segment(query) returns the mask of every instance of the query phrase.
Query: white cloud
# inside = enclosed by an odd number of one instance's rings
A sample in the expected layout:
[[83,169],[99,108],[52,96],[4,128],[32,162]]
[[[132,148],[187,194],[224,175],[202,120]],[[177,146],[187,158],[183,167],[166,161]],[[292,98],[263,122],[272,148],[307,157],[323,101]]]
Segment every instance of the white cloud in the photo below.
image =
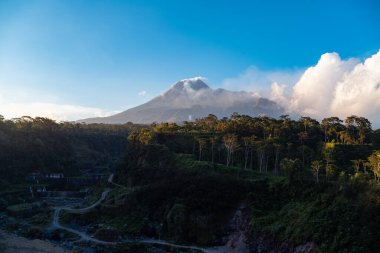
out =
[[347,113],[361,115],[376,120],[377,123],[380,123],[380,50],[378,53],[367,59],[362,63],[358,63],[348,74],[343,76],[336,86],[334,99],[331,105],[331,112],[340,115],[347,115]]
[[341,60],[337,53],[329,53],[322,55],[320,59],[316,65],[307,69],[299,80],[293,87],[288,98],[288,109],[299,114],[312,116],[319,119],[329,116],[337,116],[343,119],[348,116],[355,115],[366,117],[376,126],[380,126],[380,88],[380,51],[361,62],[357,59]]
[[3,115],[6,119],[16,118],[24,116],[39,117],[46,117],[58,121],[72,121],[87,118],[108,116],[120,112],[118,111],[109,111],[94,107],[88,107],[69,103],[62,101],[59,97],[42,90],[36,90],[23,86],[12,85],[12,83],[7,80],[0,79],[0,115]]
[[297,83],[293,87],[289,101],[288,108],[290,111],[294,111],[302,115],[317,117],[331,116],[331,104],[335,97],[335,91],[337,84],[342,78],[345,75],[351,71],[358,62],[356,59],[350,59],[346,61],[341,60],[338,54],[334,53],[327,53],[322,55],[320,59],[316,65],[308,68],[303,74]]
[[245,71],[237,77],[233,78],[228,78],[224,80],[222,86],[227,89],[234,90],[239,90],[252,91],[257,92],[264,96],[269,96],[268,89],[271,85],[275,82],[280,85],[284,85],[289,86],[293,85],[299,78],[303,72],[303,69],[280,70],[273,71],[263,70],[260,69],[255,66],[251,66]]
[[[337,116],[343,119],[353,114],[366,117],[378,128],[380,124],[380,49],[377,53],[361,62],[359,59],[351,58],[343,61],[337,53],[327,53],[322,55],[316,65],[310,67],[303,71],[262,71],[254,67],[252,67],[236,78],[230,78],[225,80],[223,84],[226,88],[253,90],[258,90],[287,109],[289,113],[295,113],[301,115],[314,117],[320,120],[324,117],[331,116]],[[266,86],[266,92],[262,86]],[[268,92],[268,87],[272,88]]]
[[147,91],[143,90],[138,93],[139,96],[143,96],[147,95]]
[[180,80],[180,82],[195,82],[199,80],[203,81],[203,82],[207,81],[207,78],[205,77],[200,76],[196,76],[196,77],[189,78]]
[[274,82],[271,86],[271,92],[269,97],[270,99],[275,101],[279,104],[285,108],[287,107],[288,100],[286,96],[286,91],[287,85],[281,84],[276,83],[278,82]]
[[97,108],[80,106],[76,105],[61,104],[47,103],[42,102],[22,103],[0,103],[0,114],[7,118],[15,118],[23,116],[40,117],[47,117],[59,121],[73,121],[75,120],[93,117],[102,117],[109,116],[113,114],[117,113],[117,111],[107,111]]

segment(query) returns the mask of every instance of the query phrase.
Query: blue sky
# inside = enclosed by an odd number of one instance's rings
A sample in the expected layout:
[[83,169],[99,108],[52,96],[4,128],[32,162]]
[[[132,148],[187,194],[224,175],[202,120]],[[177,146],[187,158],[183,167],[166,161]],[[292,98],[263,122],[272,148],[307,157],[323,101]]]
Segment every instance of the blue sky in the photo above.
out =
[[[46,103],[96,108],[106,111],[119,111],[144,102],[166,90],[174,81],[195,76],[205,76],[212,87],[226,87],[226,80],[238,78],[249,69],[256,68],[259,73],[282,72],[297,72],[316,64],[323,53],[337,51],[342,59],[353,57],[363,59],[376,53],[380,47],[380,5],[377,0],[339,1],[272,1],[268,0],[248,1],[186,1],[124,1],[68,0],[64,1],[0,0],[0,99],[10,104]],[[254,90],[263,90],[267,84],[262,81],[247,89]],[[237,90],[246,87],[236,82],[231,82],[228,88]],[[0,114],[13,116],[11,112],[0,109]]]

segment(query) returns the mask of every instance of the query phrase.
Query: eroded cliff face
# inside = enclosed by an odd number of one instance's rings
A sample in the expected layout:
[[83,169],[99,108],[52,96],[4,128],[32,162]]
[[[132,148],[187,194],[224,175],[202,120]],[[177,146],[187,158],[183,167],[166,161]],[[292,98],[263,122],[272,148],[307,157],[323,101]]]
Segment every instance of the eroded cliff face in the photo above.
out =
[[301,245],[293,245],[287,241],[281,242],[277,240],[274,236],[265,235],[259,232],[253,232],[250,226],[251,214],[250,208],[245,204],[241,204],[235,212],[228,225],[229,227],[229,235],[224,238],[225,246],[215,248],[215,253],[316,253],[316,245],[312,242],[306,242]]
[[270,236],[264,236],[258,233],[256,233],[248,237],[248,242],[249,247],[249,251],[246,252],[255,253],[316,253],[316,245],[312,242],[306,242],[300,245],[293,245],[287,241],[281,242]]

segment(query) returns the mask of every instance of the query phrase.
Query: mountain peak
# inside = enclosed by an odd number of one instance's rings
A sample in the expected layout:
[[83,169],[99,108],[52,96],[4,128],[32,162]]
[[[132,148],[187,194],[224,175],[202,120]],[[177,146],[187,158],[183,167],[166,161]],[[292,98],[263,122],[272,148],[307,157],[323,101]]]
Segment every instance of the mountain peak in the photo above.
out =
[[204,82],[205,78],[201,77],[195,77],[193,78],[185,79],[181,80],[173,85],[171,88],[171,89],[180,90],[190,90],[197,91],[203,89],[210,89],[208,85]]
[[269,116],[276,117],[284,113],[284,110],[274,102],[263,98],[253,93],[242,91],[239,92],[222,89],[212,89],[205,83],[205,79],[200,77],[185,79],[179,81],[171,86],[169,90],[151,100],[146,103],[117,114],[104,118],[87,119],[85,122],[91,123],[95,122],[108,123],[116,123],[120,124],[131,121],[131,122],[149,124],[153,122],[175,122],[179,123],[193,119],[205,117],[209,114],[213,114],[220,118],[229,116],[235,112],[245,115],[255,116],[264,114]]

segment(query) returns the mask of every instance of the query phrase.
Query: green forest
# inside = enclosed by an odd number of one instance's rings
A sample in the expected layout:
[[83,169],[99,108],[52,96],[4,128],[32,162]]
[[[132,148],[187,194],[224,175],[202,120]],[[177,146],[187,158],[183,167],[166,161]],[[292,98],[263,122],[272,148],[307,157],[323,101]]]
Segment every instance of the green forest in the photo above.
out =
[[63,173],[67,176],[78,176],[81,169],[92,168],[97,166],[110,167],[116,162],[125,151],[127,143],[127,137],[129,132],[139,126],[131,124],[119,125],[110,125],[94,124],[90,125],[67,123],[69,122],[58,123],[47,118],[41,118],[23,117],[10,120],[6,120],[0,114],[0,171],[3,181],[2,186],[5,186],[12,182],[18,183],[25,181],[28,174],[33,172],[50,173],[58,172]]
[[309,117],[301,117],[298,121],[292,120],[286,114],[279,119],[264,117],[253,118],[249,116],[235,114],[228,118],[218,119],[213,115],[191,122],[185,122],[181,125],[170,123],[153,124],[148,128],[132,133],[129,137],[130,142],[144,144],[159,144],[167,146],[174,153],[192,154],[200,161],[208,161],[214,164],[224,164],[228,167],[236,167],[253,170],[263,173],[271,173],[275,175],[286,175],[290,177],[301,177],[306,180],[314,177],[316,182],[323,181],[334,181],[346,177],[361,177],[368,180],[380,181],[380,173],[378,163],[380,144],[380,130],[373,130],[371,124],[368,119],[356,116],[347,117],[344,121],[336,117],[325,118],[320,123],[316,120]]
[[[112,241],[122,238],[155,238],[174,243],[207,247],[225,245],[227,237],[236,231],[230,227],[231,218],[241,209],[243,225],[238,228],[244,233],[249,252],[292,252],[299,247],[311,246],[315,252],[379,252],[380,226],[380,130],[374,130],[368,119],[357,116],[351,116],[343,120],[336,117],[325,118],[320,122],[306,116],[294,121],[287,114],[277,119],[234,114],[230,117],[219,119],[213,115],[182,124],[168,123],[156,123],[149,125],[137,125],[130,123],[122,125],[59,123],[46,118],[23,117],[19,119],[6,120],[0,117],[0,170],[2,174],[2,190],[26,182],[27,175],[34,172],[60,172],[72,177],[80,176],[83,169],[95,168],[100,166],[110,168],[115,175],[115,186],[101,205],[84,214],[64,213],[60,221],[67,226],[96,228],[93,236],[98,239]],[[107,250],[107,252],[151,252],[135,244]],[[91,200],[97,199],[107,182],[103,181],[93,186]],[[43,215],[51,217],[51,212]]]
[[[131,133],[128,138],[130,144],[123,164],[119,166],[117,176],[119,182],[135,190],[121,201],[116,196],[113,205],[103,209],[100,213],[133,222],[133,226],[121,230],[121,233],[140,233],[151,236],[168,238],[177,242],[194,243],[201,245],[218,245],[225,232],[223,226],[239,205],[245,205],[249,211],[247,230],[250,252],[292,252],[295,248],[308,242],[312,244],[316,252],[379,252],[380,200],[380,131],[372,129],[371,123],[366,118],[355,116],[342,120],[336,117],[326,118],[320,122],[307,116],[294,121],[286,115],[276,119],[265,117],[252,117],[235,114],[228,118],[217,119],[214,115],[183,124],[167,123],[158,123]],[[118,215],[121,209],[124,216]]]

